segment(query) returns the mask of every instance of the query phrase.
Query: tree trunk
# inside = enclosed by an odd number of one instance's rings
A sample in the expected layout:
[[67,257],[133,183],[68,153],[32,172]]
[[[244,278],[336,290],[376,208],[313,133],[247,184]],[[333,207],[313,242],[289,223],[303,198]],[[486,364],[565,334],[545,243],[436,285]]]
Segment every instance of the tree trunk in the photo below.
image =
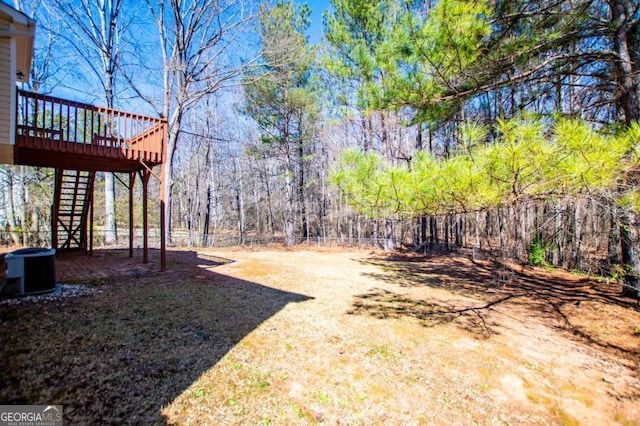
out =
[[16,232],[16,226],[14,206],[14,183],[13,174],[9,167],[6,171],[6,185],[7,190],[5,193],[5,217],[7,221],[9,228],[9,233],[14,244],[15,245],[20,245],[20,239]]
[[448,251],[450,247],[449,244],[449,235],[450,221],[450,217],[451,216],[447,215],[444,218],[444,249]]
[[563,206],[566,200],[561,200],[559,205],[554,206],[555,221],[554,232],[554,243],[555,249],[553,253],[553,261],[552,259],[553,266],[558,266],[562,264],[564,260],[564,255],[563,257],[564,249],[564,232],[564,228],[562,222],[564,211]]
[[625,122],[627,125],[640,118],[640,78],[638,75],[638,64],[634,60],[639,59],[633,57],[634,53],[632,48],[635,35],[634,32],[638,32],[637,25],[632,26],[632,21],[634,21],[633,11],[635,7],[632,2],[623,0],[609,0],[611,11],[611,15],[614,32],[613,38],[614,48],[617,54],[617,59],[614,63],[614,75],[617,82],[618,98],[617,102],[624,115]]
[[302,232],[305,239],[309,237],[308,226],[307,208],[306,203],[307,204],[305,187],[306,183],[305,178],[304,149],[304,145],[302,140],[299,140],[297,148],[297,159],[299,171],[298,176],[298,192],[299,206],[301,221]]
[[[117,229],[115,203],[115,177],[113,173],[105,172],[104,177],[105,216],[105,244],[110,245],[117,242]],[[113,72],[105,72],[104,79],[105,95],[107,102],[107,107],[113,108]],[[113,122],[107,121],[107,133],[110,137],[114,135]]]
[[503,209],[499,209],[496,213],[497,218],[498,222],[498,245],[500,252],[500,256],[501,258],[504,251],[505,253],[505,247],[504,228],[505,228],[503,215],[504,209],[503,207]]
[[621,242],[620,241],[620,228],[618,225],[618,211],[616,203],[614,201],[610,201],[609,227],[610,231],[608,234],[608,261],[612,263],[620,263],[621,260],[620,255]]
[[267,211],[268,227],[269,233],[273,235],[275,231],[275,217],[273,207],[272,195],[273,195],[271,187],[269,180],[269,176],[267,175],[265,169],[265,187],[267,198],[267,207],[268,207]]
[[381,150],[384,156],[389,163],[392,164],[394,163],[394,159],[389,138],[389,133],[387,128],[386,115],[384,111],[379,112],[381,131]]
[[[614,64],[614,73],[619,91],[617,104],[624,114],[624,120],[627,125],[640,118],[640,90],[637,58],[630,47],[636,35],[632,31],[638,31],[637,26],[631,28],[631,23],[634,19],[632,12],[634,2],[619,0],[610,0],[611,15],[615,33],[613,38],[615,50],[617,54],[617,60]],[[640,274],[640,259],[638,255],[638,220],[637,215],[626,210],[620,217],[621,259],[625,268],[625,294],[638,296],[638,282]]]
[[175,145],[171,143],[172,137],[168,136],[167,159],[167,164],[164,168],[164,175],[163,177],[165,189],[164,215],[165,221],[165,241],[169,242],[171,241],[172,221],[172,209],[173,195],[172,197],[173,186],[172,165],[175,151],[174,147]]
[[439,243],[438,227],[437,223],[437,219],[435,216],[431,216],[429,221],[430,227],[430,240],[432,247]]
[[582,213],[583,209],[582,201],[578,198],[575,202],[574,211],[574,265],[577,270],[582,270],[582,239],[583,217]]
[[105,236],[104,234],[105,244],[109,245],[114,244],[117,240],[116,222],[115,213],[115,182],[113,173],[104,172],[104,186],[105,208]]
[[483,248],[482,247],[480,235],[480,211],[476,211],[475,214],[475,243],[478,248],[479,249]]
[[524,239],[525,237],[523,227],[524,229],[523,223],[526,215],[522,213],[526,210],[526,204],[523,202],[521,202],[511,207],[510,211],[510,215],[513,221],[513,225],[515,245],[515,258],[521,261],[524,257],[525,247],[525,243]]
[[202,243],[201,243],[204,248],[209,246],[208,236],[209,232],[210,218],[210,214],[212,209],[211,194],[211,185],[210,182],[207,186],[207,196],[206,209],[203,227]]
[[244,191],[242,175],[242,169],[240,161],[236,158],[233,161],[233,175],[234,183],[233,187],[235,194],[235,199],[237,211],[237,220],[238,242],[241,245],[245,243],[245,235],[246,221],[244,207]]
[[457,247],[462,247],[463,245],[463,223],[462,216],[459,214],[456,215],[455,237],[455,242]]
[[372,220],[372,226],[373,228],[372,237],[375,245],[383,246],[379,244],[379,224],[377,219],[373,219],[375,220]]
[[624,295],[637,298],[640,294],[640,255],[638,249],[640,241],[640,232],[638,232],[639,219],[639,215],[633,211],[625,210],[621,215],[621,221],[625,225],[620,227],[622,261],[625,266],[625,271],[623,293]]
[[17,194],[16,195],[18,207],[18,220],[22,233],[22,246],[28,246],[30,238],[27,217],[27,207],[29,198],[28,187],[26,184],[26,166],[20,166],[18,170]]
[[387,218],[385,222],[385,250],[396,250],[396,245],[394,228],[394,224],[392,218]]
[[254,181],[252,185],[253,199],[254,206],[255,212],[255,218],[256,234],[261,237],[263,228],[262,225],[262,212],[260,200],[260,197],[258,193],[257,183]]
[[295,202],[294,179],[294,171],[291,163],[291,159],[288,154],[285,159],[285,209],[284,224],[285,244],[288,246],[295,244]]
[[327,236],[327,229],[326,222],[328,207],[328,196],[327,198],[325,179],[326,173],[321,173],[321,176],[318,177],[321,183],[321,198],[320,202],[321,206],[318,213],[318,219],[320,223],[321,229],[321,234],[324,240]]

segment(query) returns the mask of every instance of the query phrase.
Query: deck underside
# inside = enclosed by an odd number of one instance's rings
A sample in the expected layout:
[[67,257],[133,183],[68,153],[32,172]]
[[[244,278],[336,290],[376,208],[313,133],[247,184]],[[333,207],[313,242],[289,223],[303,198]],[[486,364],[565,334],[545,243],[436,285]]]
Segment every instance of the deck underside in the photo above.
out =
[[[14,149],[14,158],[15,164],[21,165],[90,171],[102,171],[122,173],[139,171],[148,168],[152,168],[161,163],[144,162],[137,160],[127,158],[123,154],[120,159],[116,155],[106,156],[97,154],[85,153],[66,152],[46,149],[42,148],[24,147],[16,146]],[[115,148],[108,148],[115,150]]]

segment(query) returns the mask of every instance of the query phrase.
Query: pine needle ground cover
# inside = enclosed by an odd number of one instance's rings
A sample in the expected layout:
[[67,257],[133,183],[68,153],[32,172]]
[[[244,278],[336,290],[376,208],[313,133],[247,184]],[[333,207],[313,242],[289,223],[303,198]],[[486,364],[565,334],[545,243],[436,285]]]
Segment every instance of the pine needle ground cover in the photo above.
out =
[[128,259],[125,252],[100,251],[93,258],[71,257],[58,259],[58,280],[97,288],[85,296],[16,305],[0,305],[0,401],[4,404],[63,404],[68,424],[330,424],[379,425],[446,424],[640,424],[640,314],[632,300],[619,297],[619,287],[567,273],[472,261],[463,257],[432,257],[378,252],[329,250],[309,251],[272,248],[259,251],[169,252],[169,272],[161,274]]

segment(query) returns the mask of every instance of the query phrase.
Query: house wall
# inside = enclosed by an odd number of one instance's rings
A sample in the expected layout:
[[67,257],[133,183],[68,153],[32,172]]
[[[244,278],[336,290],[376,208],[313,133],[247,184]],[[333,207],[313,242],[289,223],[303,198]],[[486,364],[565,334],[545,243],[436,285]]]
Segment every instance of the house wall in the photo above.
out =
[[[15,128],[16,88],[15,77],[16,45],[15,39],[7,37],[0,37],[0,164],[13,164],[13,146],[15,143]],[[10,29],[10,24],[0,21],[0,29]]]

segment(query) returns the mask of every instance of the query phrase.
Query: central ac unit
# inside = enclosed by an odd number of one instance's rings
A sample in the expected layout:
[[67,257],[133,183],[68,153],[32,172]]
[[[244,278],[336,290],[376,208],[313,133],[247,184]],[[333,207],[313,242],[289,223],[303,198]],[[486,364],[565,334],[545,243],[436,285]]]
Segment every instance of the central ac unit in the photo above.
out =
[[18,296],[51,292],[55,290],[56,286],[55,259],[55,249],[37,248],[27,248],[8,253],[5,257],[6,285],[3,291],[11,295]]

